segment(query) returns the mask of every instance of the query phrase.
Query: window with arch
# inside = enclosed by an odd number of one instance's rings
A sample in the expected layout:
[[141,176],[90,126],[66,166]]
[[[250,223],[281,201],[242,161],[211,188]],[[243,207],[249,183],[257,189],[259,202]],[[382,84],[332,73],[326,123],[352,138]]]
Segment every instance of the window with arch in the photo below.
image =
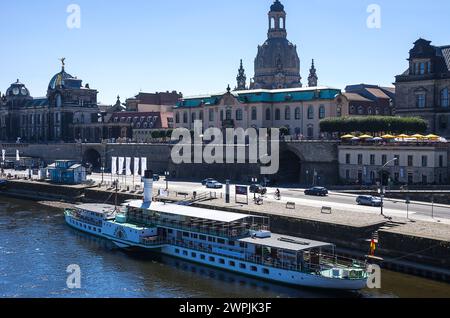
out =
[[425,108],[426,106],[426,93],[422,92],[416,94],[416,107],[421,108]]
[[368,115],[373,115],[373,110],[370,106],[368,109]]
[[326,112],[324,104],[323,106],[322,104],[319,108],[319,119],[324,119],[326,115]]
[[242,109],[238,109],[237,111],[236,109],[236,120],[241,121],[243,120],[243,113]]
[[364,113],[364,108],[361,106],[359,106],[358,109],[358,113],[359,115],[363,115]]
[[300,120],[301,118],[301,110],[298,106],[295,110],[295,118],[296,120]]
[[337,108],[336,114],[337,112],[337,117],[342,117],[342,109],[339,105]]
[[203,111],[202,109],[199,113],[199,119],[202,120],[203,120]]
[[213,109],[209,109],[208,114],[209,112],[209,120],[210,122],[214,121],[214,111]]
[[350,109],[350,114],[355,114],[355,106],[351,106]]
[[443,88],[441,92],[441,107],[449,108],[448,107],[450,106],[449,103],[449,92],[448,88]]
[[251,120],[255,121],[256,119],[257,121],[257,111],[256,107],[253,107],[251,111]]
[[191,115],[191,119],[192,123],[194,123],[197,117],[196,113],[194,111]]
[[185,123],[185,125],[188,121],[188,114],[189,113],[185,112],[183,114],[183,123]]
[[311,104],[308,108],[308,119],[314,119],[314,109],[312,105]]
[[226,120],[231,120],[232,118],[232,111],[231,109],[227,109],[226,112]]
[[276,109],[275,114],[275,120],[280,120],[281,118],[281,113],[280,109]]
[[281,29],[284,29],[285,28],[284,21],[284,20],[281,16],[279,19],[279,25]]
[[311,125],[309,125],[307,129],[307,136],[310,140],[311,139],[314,137],[314,127]]
[[271,120],[271,112],[270,108],[267,108],[266,111],[266,120]]
[[287,106],[285,109],[285,120],[290,120],[291,118],[291,114],[290,107]]

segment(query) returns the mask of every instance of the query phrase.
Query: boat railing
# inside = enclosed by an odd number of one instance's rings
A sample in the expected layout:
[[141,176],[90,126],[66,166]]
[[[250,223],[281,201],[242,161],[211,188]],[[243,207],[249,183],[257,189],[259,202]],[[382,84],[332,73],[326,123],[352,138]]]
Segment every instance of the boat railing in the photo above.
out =
[[131,215],[127,215],[131,223],[143,224],[147,226],[157,226],[164,227],[186,231],[209,235],[226,238],[230,238],[235,239],[245,237],[250,233],[250,229],[256,229],[256,227],[247,228],[242,226],[243,227],[231,227],[230,229],[222,228],[217,227],[208,225],[194,225],[184,222],[165,220],[158,218],[154,218],[143,216]]
[[89,217],[86,217],[81,215],[76,211],[78,210],[70,209],[66,209],[66,212],[68,212],[72,218],[85,223],[99,227],[101,227],[103,223],[103,221],[99,220],[95,220]]

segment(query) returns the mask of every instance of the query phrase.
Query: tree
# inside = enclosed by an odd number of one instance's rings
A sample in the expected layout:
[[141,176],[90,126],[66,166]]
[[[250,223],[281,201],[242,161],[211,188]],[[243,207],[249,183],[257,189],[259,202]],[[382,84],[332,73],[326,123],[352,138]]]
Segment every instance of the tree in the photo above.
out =
[[421,118],[415,117],[398,117],[376,116],[363,116],[359,117],[328,118],[321,121],[320,126],[321,131],[325,133],[339,133],[339,134],[360,132],[376,134],[389,133],[396,134],[407,133],[411,134],[418,133],[425,133],[428,128],[428,123]]
[[160,132],[156,130],[155,130],[151,132],[151,136],[153,139],[157,139],[160,138]]

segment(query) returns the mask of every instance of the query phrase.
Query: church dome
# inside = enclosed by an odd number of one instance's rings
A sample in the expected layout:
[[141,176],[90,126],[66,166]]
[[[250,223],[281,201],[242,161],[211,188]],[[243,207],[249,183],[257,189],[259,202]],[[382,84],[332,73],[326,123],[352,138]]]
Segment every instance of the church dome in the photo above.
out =
[[50,81],[49,86],[48,88],[52,90],[56,89],[56,88],[64,85],[64,81],[68,79],[73,79],[74,77],[66,72],[65,73],[64,67],[60,72],[54,75]]
[[24,86],[26,85],[22,84],[17,78],[17,81],[10,86],[6,91],[6,96],[9,97],[29,97],[30,95],[29,90]]
[[279,0],[276,0],[274,4],[270,8],[272,12],[282,12],[284,11],[284,7],[280,2]]

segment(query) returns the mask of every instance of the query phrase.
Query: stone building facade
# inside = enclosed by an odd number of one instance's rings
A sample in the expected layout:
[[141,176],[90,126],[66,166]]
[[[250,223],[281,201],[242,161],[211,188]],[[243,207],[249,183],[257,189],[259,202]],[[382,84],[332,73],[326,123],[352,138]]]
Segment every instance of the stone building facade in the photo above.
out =
[[346,87],[344,95],[349,101],[349,116],[391,116],[395,114],[395,87],[382,87],[375,85],[359,84],[357,85],[350,85]]
[[409,53],[409,68],[402,74],[396,77],[396,114],[403,116],[420,116],[429,122],[429,132],[433,133],[446,137],[450,137],[450,101],[449,97],[450,83],[450,46],[437,46],[431,45],[431,42],[423,39],[419,39],[414,44],[414,46]]
[[[449,177],[449,163],[450,147],[445,143],[394,143],[392,144],[366,145],[362,144],[354,145],[347,145],[343,144],[338,147],[339,155],[339,172],[340,178],[343,183],[372,185],[381,180],[382,174],[385,186],[390,179],[391,183],[412,185],[417,184],[447,184],[450,182]],[[388,164],[382,171],[381,169],[387,162]],[[394,158],[398,158],[398,160],[392,161]]]
[[96,89],[90,89],[88,84],[82,87],[82,80],[72,76],[65,71],[64,58],[61,71],[53,76],[48,85],[46,97],[33,98],[25,85],[17,81],[10,86],[0,100],[0,140],[8,142],[71,142],[78,137],[74,135],[73,124],[80,123],[93,123],[99,120],[98,116],[97,93]]
[[182,128],[193,129],[195,120],[202,120],[204,128],[215,127],[222,129],[229,128],[278,128],[285,127],[289,129],[289,136],[300,136],[307,139],[319,139],[321,136],[319,124],[320,120],[330,117],[340,117],[348,114],[348,102],[339,89],[324,87],[315,87],[313,88],[299,88],[289,89],[232,91],[228,89],[226,93],[181,99],[174,110],[175,128]]

